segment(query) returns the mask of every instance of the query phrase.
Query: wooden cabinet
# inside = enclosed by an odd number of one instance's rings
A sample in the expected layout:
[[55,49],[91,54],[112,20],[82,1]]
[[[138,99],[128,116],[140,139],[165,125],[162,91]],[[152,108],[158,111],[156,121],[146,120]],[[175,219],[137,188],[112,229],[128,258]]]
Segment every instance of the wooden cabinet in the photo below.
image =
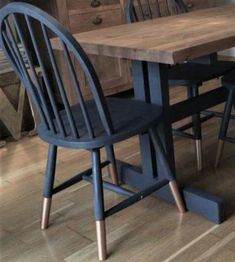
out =
[[89,31],[111,26],[118,25],[123,23],[123,17],[119,0],[78,0],[80,1],[72,0],[68,0],[68,11],[69,27],[72,33],[79,32]]
[[91,10],[91,8],[96,9],[96,8],[109,7],[112,5],[118,4],[118,6],[120,2],[116,0],[81,0],[68,0],[67,3],[68,8],[69,10],[80,9],[86,9],[86,8]]
[[[123,15],[121,7],[119,0],[73,0],[68,0],[67,6],[68,10],[68,19],[69,27],[72,33],[89,31],[111,26],[118,25],[124,23]],[[109,57],[100,57],[93,55],[89,55],[91,61],[95,68],[101,83],[102,87],[104,91],[105,95],[109,95],[129,89],[131,85],[130,82],[130,74],[129,69],[128,62],[123,60]],[[83,84],[83,90],[86,95],[89,96],[89,87],[87,83],[86,79],[84,79]]]
[[[121,5],[119,0],[42,0],[38,1],[34,0],[28,1],[35,4],[50,13],[66,27],[70,32],[75,33],[83,32],[121,24],[125,22]],[[90,55],[91,61],[95,68],[104,91],[105,95],[109,95],[127,90],[131,87],[130,69],[127,61],[120,59]],[[76,97],[72,88],[71,78],[68,73],[61,53],[58,53],[57,56],[59,63],[62,67],[61,71],[64,78],[65,85],[67,87],[67,93],[71,102],[76,103],[74,99]],[[78,65],[75,63],[76,70],[79,78],[82,90],[86,97],[90,96],[89,88],[87,82]]]

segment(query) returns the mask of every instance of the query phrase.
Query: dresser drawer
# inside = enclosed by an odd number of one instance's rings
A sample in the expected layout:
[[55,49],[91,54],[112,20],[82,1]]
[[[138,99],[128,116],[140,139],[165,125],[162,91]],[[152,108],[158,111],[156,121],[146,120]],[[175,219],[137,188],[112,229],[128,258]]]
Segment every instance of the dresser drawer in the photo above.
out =
[[68,10],[79,9],[88,9],[86,8],[96,9],[100,7],[107,6],[107,5],[120,4],[120,1],[118,0],[67,0],[67,4]]
[[115,9],[111,9],[103,11],[97,12],[80,13],[76,14],[69,14],[70,29],[72,33],[84,32],[87,31],[94,30],[98,29],[122,24],[122,15],[120,7]]

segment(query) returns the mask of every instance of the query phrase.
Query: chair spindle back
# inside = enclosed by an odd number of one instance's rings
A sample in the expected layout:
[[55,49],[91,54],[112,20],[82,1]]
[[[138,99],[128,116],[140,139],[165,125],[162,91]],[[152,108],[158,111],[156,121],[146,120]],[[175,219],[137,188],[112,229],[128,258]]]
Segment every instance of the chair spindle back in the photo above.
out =
[[[64,83],[63,74],[60,70],[55,52],[52,47],[50,37],[58,37],[62,49],[63,57],[71,79],[75,91],[77,102],[79,103],[83,119],[78,119],[81,123],[91,139],[95,137],[94,129],[92,125],[90,112],[88,112],[83,93],[80,86],[73,59],[79,64],[83,71],[89,84],[91,91],[92,97],[96,105],[98,117],[102,123],[103,127],[107,134],[111,134],[114,132],[110,114],[106,103],[98,77],[88,57],[81,47],[69,32],[53,18],[43,11],[29,4],[19,3],[11,3],[2,8],[0,12],[0,44],[9,61],[20,78],[31,96],[41,117],[41,121],[48,131],[63,138],[71,137],[75,139],[79,139],[81,135],[78,130],[78,124],[75,120],[75,116],[72,110],[72,105],[69,100],[68,96]],[[35,68],[39,66],[42,73],[42,81],[38,78]],[[19,50],[19,46],[24,49],[24,54],[26,59],[22,57],[22,50]],[[66,115],[66,123],[61,113],[63,111]],[[58,103],[58,97],[54,94],[58,94],[60,100]],[[38,40],[40,34],[40,41]]]
[[128,0],[126,8],[126,18],[129,23],[137,22],[141,21],[148,20],[159,17],[174,15],[185,12],[187,12],[187,8],[183,1],[184,0]]

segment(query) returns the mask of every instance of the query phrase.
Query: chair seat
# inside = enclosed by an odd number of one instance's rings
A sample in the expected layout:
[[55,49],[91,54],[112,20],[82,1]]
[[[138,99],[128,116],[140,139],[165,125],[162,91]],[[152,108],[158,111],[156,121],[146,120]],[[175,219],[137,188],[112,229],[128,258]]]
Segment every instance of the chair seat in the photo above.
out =
[[228,88],[235,90],[235,71],[232,72],[224,76],[222,80],[223,85]]
[[210,64],[187,63],[176,65],[172,67],[169,71],[169,84],[172,85],[179,85],[183,86],[196,85],[202,85],[203,82],[211,80],[222,76],[229,72],[230,72],[235,69],[235,64],[234,62],[226,61],[217,61],[217,62],[213,64],[208,65]]
[[113,144],[127,138],[147,131],[152,126],[157,124],[161,116],[161,108],[155,105],[146,104],[145,102],[116,98],[105,98],[112,118],[114,129],[114,135],[108,135],[105,131],[98,115],[94,101],[88,101],[86,104],[88,113],[91,117],[91,121],[95,136],[95,138],[90,138],[86,129],[82,115],[80,106],[76,105],[72,107],[73,114],[79,134],[79,139],[75,139],[70,136],[71,132],[68,124],[68,120],[64,110],[60,111],[61,116],[66,130],[67,136],[63,137],[57,134],[56,135],[47,130],[45,126],[41,124],[39,127],[39,136],[47,142],[55,145],[73,148],[79,148],[90,149],[97,148]]

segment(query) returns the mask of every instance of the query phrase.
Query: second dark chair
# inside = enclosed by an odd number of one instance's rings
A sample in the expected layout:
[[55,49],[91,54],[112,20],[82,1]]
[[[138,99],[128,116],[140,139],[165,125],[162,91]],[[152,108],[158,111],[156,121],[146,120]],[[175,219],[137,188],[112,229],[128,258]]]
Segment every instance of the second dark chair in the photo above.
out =
[[[190,98],[198,96],[200,86],[205,82],[220,77],[229,72],[235,69],[235,63],[226,61],[218,61],[215,54],[210,55],[193,61],[169,67],[169,86],[185,86],[187,90],[188,98]],[[143,21],[155,18],[179,14],[188,12],[187,7],[183,1],[183,0],[144,0],[127,0],[126,15],[127,22],[131,23]],[[202,161],[202,138],[201,123],[211,118],[213,114],[203,117],[202,118],[199,113],[192,116],[192,123],[186,125],[174,130],[175,135],[176,135],[195,140],[196,155],[197,161],[197,169],[201,171],[203,166]],[[192,127],[193,131],[193,135],[184,131]]]
[[227,135],[230,121],[234,121],[235,120],[231,120],[231,113],[233,105],[235,108],[235,71],[223,77],[222,82],[224,86],[224,87],[228,89],[228,98],[226,102],[223,116],[219,133],[219,135],[218,140],[219,138],[218,145],[217,154],[216,158],[215,167],[218,167],[222,156],[224,145],[225,142],[229,142],[235,144],[235,137],[230,137]]

